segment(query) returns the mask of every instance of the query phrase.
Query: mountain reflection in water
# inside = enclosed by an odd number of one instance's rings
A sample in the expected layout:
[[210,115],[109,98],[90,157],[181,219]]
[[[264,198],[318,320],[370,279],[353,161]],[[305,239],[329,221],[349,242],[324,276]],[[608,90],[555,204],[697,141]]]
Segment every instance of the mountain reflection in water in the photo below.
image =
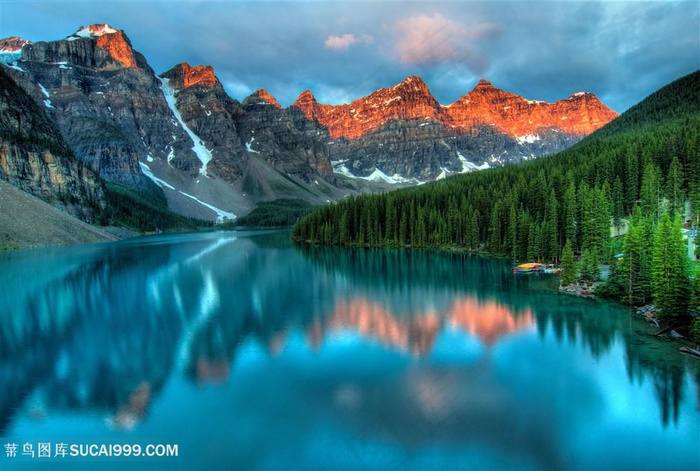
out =
[[[501,466],[510,466],[509,453],[547,469],[572,467],[571,457],[563,459],[560,450],[569,446],[559,432],[568,419],[585,424],[596,414],[621,413],[648,404],[631,404],[596,385],[597,365],[613,365],[608,357],[621,358],[624,367],[610,388],[626,388],[622,398],[651,381],[660,431],[669,423],[698,435],[700,365],[677,353],[677,346],[646,336],[647,326],[617,306],[559,295],[552,276],[514,277],[506,264],[485,258],[427,251],[347,250],[291,246],[286,232],[170,235],[82,247],[37,250],[0,255],[0,282],[7,287],[0,305],[0,436],[13,436],[18,427],[41,428],[41,423],[61,422],[65,416],[104,419],[104,430],[137,430],[148,422],[168,432],[179,412],[159,410],[194,389],[213,401],[207,391],[217,387],[226,395],[213,404],[240,419],[266,407],[312,447],[310,423],[332,423],[336,434],[356,450],[367,446],[363,434],[410,449],[417,446],[486,446],[502,456]],[[198,433],[216,433],[229,413],[204,420]],[[586,404],[585,410],[572,410],[569,404]],[[273,460],[262,468],[284,464]],[[262,416],[248,419],[258,424]]]

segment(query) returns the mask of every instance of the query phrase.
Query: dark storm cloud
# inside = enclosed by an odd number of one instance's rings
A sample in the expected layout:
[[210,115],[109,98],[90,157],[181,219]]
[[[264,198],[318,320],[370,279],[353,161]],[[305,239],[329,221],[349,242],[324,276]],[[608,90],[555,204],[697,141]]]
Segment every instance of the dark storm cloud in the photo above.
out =
[[104,22],[126,31],[136,49],[144,54],[158,74],[181,62],[212,65],[231,96],[240,100],[257,88],[266,88],[286,107],[305,89],[310,89],[320,102],[339,103],[363,96],[378,88],[394,85],[409,75],[420,74],[441,103],[449,104],[468,92],[482,76],[492,81],[495,85],[531,99],[554,101],[581,90],[594,92],[611,107],[620,112],[675,78],[700,68],[699,2],[353,2],[122,1],[98,2],[0,2],[0,37],[18,35],[34,41],[57,39],[69,35],[81,25]]

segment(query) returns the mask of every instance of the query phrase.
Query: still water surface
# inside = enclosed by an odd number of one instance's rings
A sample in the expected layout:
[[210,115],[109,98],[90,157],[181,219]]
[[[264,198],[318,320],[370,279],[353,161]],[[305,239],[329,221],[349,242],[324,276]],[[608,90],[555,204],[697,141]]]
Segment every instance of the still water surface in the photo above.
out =
[[[286,232],[193,234],[146,237],[117,243],[0,253],[0,469],[182,469],[186,470],[249,469],[537,469],[700,470],[700,360],[680,355],[676,344],[649,338],[650,327],[619,306],[557,294],[554,276],[512,276],[508,265],[490,259],[424,251],[350,250],[293,247]],[[62,457],[55,452],[64,443],[69,456],[80,444],[177,445],[177,457]],[[38,457],[42,444],[49,444],[51,457]],[[10,444],[17,444],[16,456],[8,456]]]

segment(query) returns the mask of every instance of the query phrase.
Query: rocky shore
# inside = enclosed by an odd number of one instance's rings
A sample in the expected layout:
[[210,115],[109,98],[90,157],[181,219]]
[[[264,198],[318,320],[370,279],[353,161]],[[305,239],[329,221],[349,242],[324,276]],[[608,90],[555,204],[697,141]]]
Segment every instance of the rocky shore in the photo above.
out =
[[585,297],[594,297],[595,289],[603,282],[585,283],[582,282],[578,283],[573,283],[567,286],[559,286],[559,292],[576,296]]

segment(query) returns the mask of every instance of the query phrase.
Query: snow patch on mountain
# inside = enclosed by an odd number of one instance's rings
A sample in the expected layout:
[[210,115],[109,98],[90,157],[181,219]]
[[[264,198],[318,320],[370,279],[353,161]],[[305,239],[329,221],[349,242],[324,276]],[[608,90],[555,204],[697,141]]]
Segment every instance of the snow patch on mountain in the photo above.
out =
[[517,135],[516,140],[519,144],[528,143],[532,144],[533,143],[540,140],[540,136],[535,134],[529,134],[527,135],[522,136],[518,136]]
[[415,178],[406,178],[398,174],[394,174],[393,176],[389,176],[376,167],[373,173],[366,177],[358,177],[369,181],[376,182],[385,182],[390,184],[413,183],[419,183]]
[[447,169],[443,167],[441,167],[441,171],[439,175],[437,176],[435,180],[442,180],[444,179],[452,173]]
[[226,219],[230,220],[234,220],[237,216],[235,214],[222,210],[221,209],[202,201],[195,197],[182,191],[178,191],[183,195],[194,200],[204,206],[208,208],[217,213],[217,223],[223,223]]
[[460,173],[466,173],[477,170],[483,170],[491,168],[488,162],[484,162],[481,166],[477,166],[477,165],[467,160],[461,153],[462,152],[457,151],[457,156],[460,161],[462,165],[462,169]]
[[334,173],[342,175],[351,178],[359,178],[350,172],[346,165],[344,165],[344,161],[331,161]]
[[176,188],[163,180],[155,176],[148,165],[142,162],[139,162],[139,165],[143,174],[150,179],[159,186],[168,188],[176,191]]
[[331,161],[334,173],[355,179],[361,179],[374,182],[383,182],[391,184],[404,184],[408,183],[413,184],[420,184],[421,182],[415,178],[407,178],[397,173],[391,176],[387,175],[379,169],[377,168],[369,175],[364,177],[355,175],[349,170],[345,164],[346,161]]
[[5,63],[3,64],[9,65],[17,61],[21,58],[21,49],[16,51],[0,51],[0,63]]
[[94,25],[87,27],[82,27],[75,33],[67,38],[67,40],[72,41],[83,38],[94,38],[106,35],[107,34],[113,34],[119,31],[106,24],[100,25]]
[[207,172],[207,164],[212,160],[213,156],[210,150],[206,148],[203,142],[185,123],[181,115],[176,106],[175,90],[169,85],[169,79],[158,77],[161,83],[161,88],[164,94],[167,103],[177,120],[190,137],[194,145],[192,149],[195,153],[203,165],[200,170],[200,174],[208,177]]
[[226,219],[231,220],[236,219],[236,215],[230,212],[225,211],[201,200],[194,196],[179,190],[167,182],[155,176],[149,166],[145,163],[139,161],[139,165],[143,174],[159,186],[171,189],[195,201],[213,211],[217,214],[217,223],[223,223]]
[[250,140],[249,142],[246,142],[245,146],[248,152],[252,153],[256,153],[259,154],[260,152],[256,150],[252,149],[252,145],[255,139],[254,135]]
[[54,107],[49,99],[50,95],[49,91],[41,84],[39,83],[38,85],[42,93],[46,98],[47,99],[43,100],[46,107],[49,108],[54,108]]

